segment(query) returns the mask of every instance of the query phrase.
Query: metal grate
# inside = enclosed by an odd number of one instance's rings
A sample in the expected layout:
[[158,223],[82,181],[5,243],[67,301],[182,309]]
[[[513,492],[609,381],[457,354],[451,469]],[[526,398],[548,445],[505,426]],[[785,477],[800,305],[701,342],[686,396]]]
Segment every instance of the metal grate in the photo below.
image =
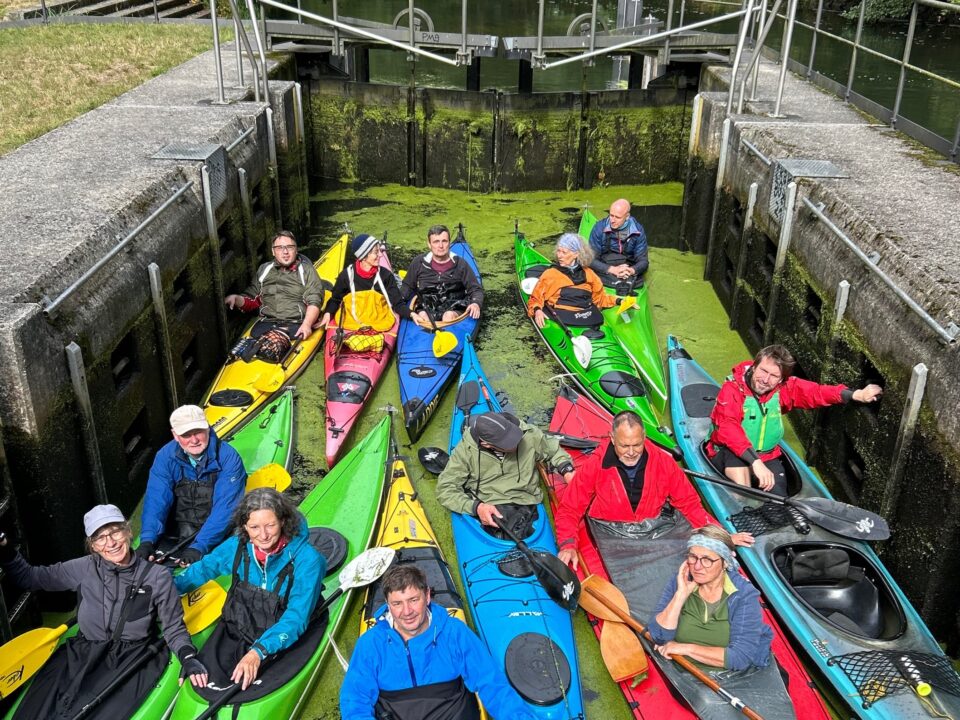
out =
[[757,536],[773,531],[792,524],[793,518],[785,506],[773,503],[765,503],[758,507],[746,507],[729,518],[738,532],[748,532]]
[[788,184],[799,177],[818,178],[843,178],[849,176],[833,163],[827,160],[793,159],[774,160],[771,166],[772,170],[771,188],[769,204],[769,210],[779,223],[783,221],[783,214],[786,202],[786,192]]
[[870,651],[830,657],[827,664],[839,666],[855,685],[862,698],[862,704],[865,709],[882,699],[909,690],[924,683],[955,696],[960,696],[960,678],[946,656],[916,652]]
[[226,154],[222,145],[211,143],[195,144],[176,142],[166,145],[150,157],[154,159],[200,161],[207,165],[210,183],[211,204],[216,209],[226,198],[227,193],[226,170]]

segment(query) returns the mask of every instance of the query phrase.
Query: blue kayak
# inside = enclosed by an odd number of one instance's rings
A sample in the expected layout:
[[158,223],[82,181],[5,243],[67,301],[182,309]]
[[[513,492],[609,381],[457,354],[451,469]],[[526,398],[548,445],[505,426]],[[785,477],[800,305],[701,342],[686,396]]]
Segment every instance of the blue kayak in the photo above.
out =
[[[453,534],[467,601],[475,626],[491,654],[535,715],[546,720],[571,720],[584,718],[578,663],[570,614],[551,600],[530,570],[514,543],[497,539],[485,532],[475,517],[452,513]],[[449,447],[450,452],[461,438],[466,415],[502,410],[480,366],[471,340],[465,342],[462,370],[459,383],[461,387],[474,383],[479,385],[479,400],[471,408],[454,410]],[[541,503],[533,534],[525,540],[529,548],[555,554],[558,549]]]
[[[847,714],[878,720],[909,720],[934,717],[960,717],[960,677],[906,597],[868,543],[835,534],[811,522],[806,523],[785,511],[783,506],[750,497],[706,480],[694,480],[708,507],[729,531],[751,531],[757,540],[752,548],[737,548],[738,556],[784,627],[821,677],[847,706]],[[719,476],[701,449],[713,426],[709,417],[719,388],[714,380],[697,364],[673,336],[668,338],[669,392],[675,435],[690,470]],[[788,479],[788,495],[797,500],[832,497],[826,487],[787,444],[781,443]]]
[[[432,348],[434,333],[407,319],[401,319],[397,349],[398,372],[404,423],[411,442],[416,442],[434,413],[444,393],[452,382],[463,356],[466,339],[475,337],[480,321],[464,313],[455,320],[448,322],[437,322],[437,328],[453,333],[457,340],[457,346],[447,354],[439,358],[435,356]],[[480,280],[480,274],[474,257],[464,237],[462,224],[457,236],[450,249],[452,254],[462,257]]]

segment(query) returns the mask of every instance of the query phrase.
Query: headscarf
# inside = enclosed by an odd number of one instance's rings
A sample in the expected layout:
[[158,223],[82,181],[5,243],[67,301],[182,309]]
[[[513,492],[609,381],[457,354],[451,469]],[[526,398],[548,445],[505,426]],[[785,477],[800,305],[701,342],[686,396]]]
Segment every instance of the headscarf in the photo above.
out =
[[740,567],[738,562],[734,555],[733,551],[724,543],[719,540],[712,538],[702,534],[693,534],[687,542],[687,548],[688,550],[694,547],[702,547],[718,554],[727,565],[730,570],[738,571]]

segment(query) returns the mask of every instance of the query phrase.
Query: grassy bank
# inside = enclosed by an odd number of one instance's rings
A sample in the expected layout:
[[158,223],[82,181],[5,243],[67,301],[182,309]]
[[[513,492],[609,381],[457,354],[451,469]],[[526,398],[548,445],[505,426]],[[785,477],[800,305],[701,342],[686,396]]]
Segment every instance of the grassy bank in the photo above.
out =
[[[0,155],[59,126],[212,47],[209,25],[105,24],[55,24],[22,28],[0,28]],[[0,5],[0,17],[5,6]]]

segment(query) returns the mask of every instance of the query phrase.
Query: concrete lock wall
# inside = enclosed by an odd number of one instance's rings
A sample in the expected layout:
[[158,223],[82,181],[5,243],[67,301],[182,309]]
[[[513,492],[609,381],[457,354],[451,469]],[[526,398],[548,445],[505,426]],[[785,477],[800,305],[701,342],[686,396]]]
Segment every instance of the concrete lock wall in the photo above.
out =
[[[960,193],[960,177],[917,146],[790,76],[782,118],[769,118],[777,70],[765,63],[761,68],[762,101],[747,104],[745,114],[731,116],[721,190],[714,194],[726,112],[728,69],[709,68],[700,88],[715,88],[695,100],[690,165],[685,191],[683,241],[692,251],[709,252],[706,271],[736,328],[753,350],[773,341],[787,345],[797,357],[799,374],[814,381],[860,386],[873,381],[885,387],[882,403],[790,414],[808,456],[840,497],[886,515],[894,532],[880,555],[935,633],[956,652],[960,635],[957,618],[960,560],[952,550],[960,543],[960,370],[958,341],[950,341],[914,312],[869,267],[881,269],[945,331],[960,317],[960,301],[956,295],[959,221],[953,208]],[[789,234],[776,214],[785,185],[774,180],[779,160],[830,160],[843,177],[795,177],[798,193]],[[864,263],[804,202],[805,197],[871,259]],[[910,394],[915,365],[926,367],[924,394]],[[915,428],[909,424],[910,410],[922,396]],[[788,243],[781,270],[775,268],[782,242]],[[756,202],[749,211],[751,185],[756,182]],[[841,281],[849,285],[845,299]]]
[[[271,82],[272,130],[266,104],[253,102],[250,89],[228,89],[228,105],[218,105],[211,52],[0,158],[0,182],[10,190],[0,202],[0,214],[12,240],[0,248],[6,272],[0,286],[0,354],[0,420],[11,482],[3,484],[20,520],[17,531],[32,562],[54,562],[82,553],[82,513],[98,502],[109,501],[129,514],[142,497],[154,452],[170,439],[168,416],[177,403],[198,402],[225,357],[227,338],[234,338],[249,318],[223,311],[222,295],[245,288],[259,264],[269,257],[268,240],[280,220],[297,231],[308,226],[304,133],[298,122],[298,88],[292,81]],[[58,296],[188,183],[193,183],[119,252],[47,316],[44,299]],[[66,349],[70,345],[82,361],[90,411],[86,414],[73,386]],[[211,153],[206,161],[152,158],[172,142]],[[148,265],[158,265],[166,326],[154,305]],[[227,88],[238,85],[229,62],[225,66]],[[8,609],[17,599],[14,591],[3,583]],[[210,189],[204,189],[203,167],[209,170]],[[273,63],[274,74],[285,73],[285,67]]]
[[408,88],[347,81],[322,77],[304,77],[310,111],[312,143],[310,166],[317,188],[349,183],[397,183],[446,187],[480,192],[588,188],[597,182],[609,184],[650,183],[680,180],[685,174],[691,93],[685,89],[664,88],[611,92],[516,94]]

